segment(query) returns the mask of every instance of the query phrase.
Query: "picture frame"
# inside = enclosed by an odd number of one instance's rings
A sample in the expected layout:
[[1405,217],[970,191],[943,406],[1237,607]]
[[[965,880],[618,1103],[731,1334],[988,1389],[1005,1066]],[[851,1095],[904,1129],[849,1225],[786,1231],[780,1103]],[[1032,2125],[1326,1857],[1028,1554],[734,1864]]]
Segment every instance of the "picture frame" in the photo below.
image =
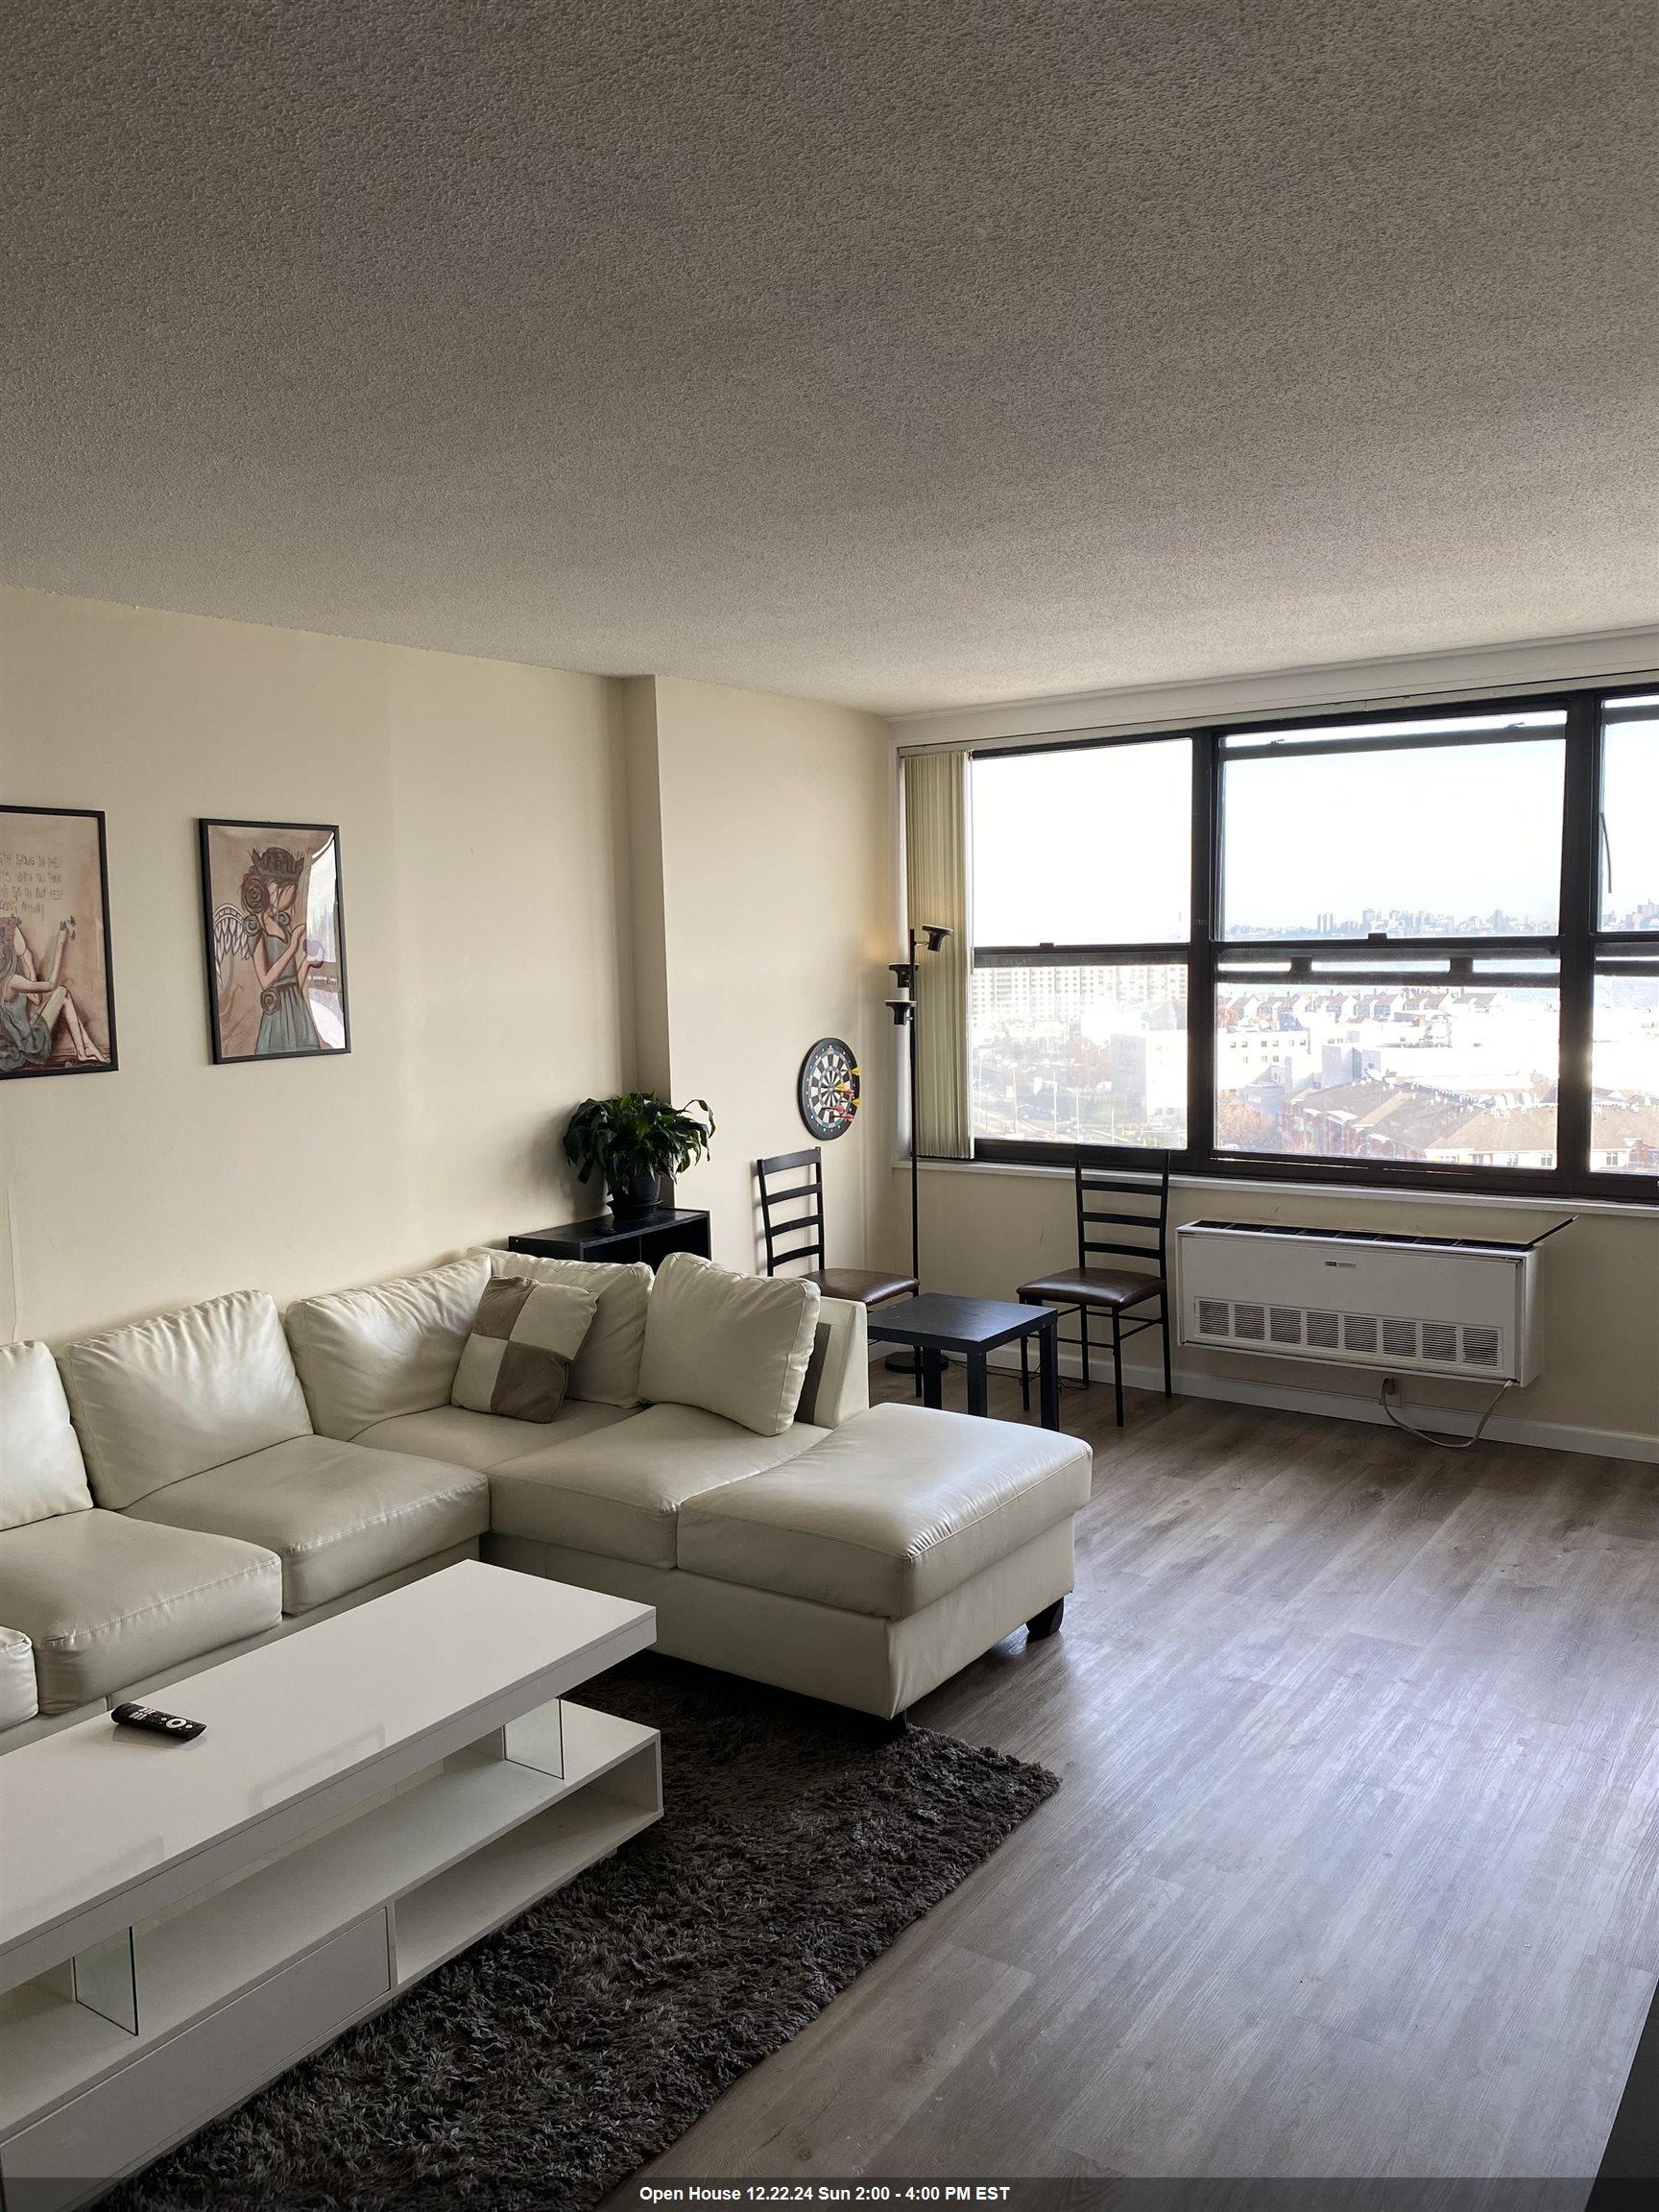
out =
[[118,1060],[108,891],[106,816],[100,809],[0,804],[0,1081],[117,1071]]
[[198,827],[204,941],[212,1056],[217,1065],[238,1065],[265,1060],[339,1056],[351,1050],[339,825],[203,817]]

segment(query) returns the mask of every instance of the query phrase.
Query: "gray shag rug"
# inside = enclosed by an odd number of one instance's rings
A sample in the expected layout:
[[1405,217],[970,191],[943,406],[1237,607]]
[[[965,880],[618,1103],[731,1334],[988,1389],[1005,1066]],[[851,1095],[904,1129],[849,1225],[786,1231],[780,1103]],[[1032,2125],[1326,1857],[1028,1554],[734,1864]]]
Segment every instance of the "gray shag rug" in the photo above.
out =
[[122,2187],[105,2201],[116,2212],[186,2212],[233,2206],[252,2212],[581,2212],[678,2137],[743,2074],[800,2032],[911,1923],[950,1891],[1060,1785],[1046,1769],[921,1728],[883,1741],[857,1716],[648,1654],[582,1688],[580,1699],[662,1730],[664,1819]]

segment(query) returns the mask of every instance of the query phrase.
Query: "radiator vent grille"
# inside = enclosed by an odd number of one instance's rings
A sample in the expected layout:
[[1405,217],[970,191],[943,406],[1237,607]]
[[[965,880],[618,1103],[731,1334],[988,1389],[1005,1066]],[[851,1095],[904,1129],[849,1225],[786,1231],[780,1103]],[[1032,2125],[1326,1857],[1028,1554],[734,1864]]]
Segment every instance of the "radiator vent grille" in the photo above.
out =
[[1266,1348],[1300,1349],[1338,1358],[1345,1354],[1370,1360],[1382,1359],[1442,1368],[1458,1366],[1491,1372],[1502,1367],[1503,1334],[1498,1328],[1396,1316],[1376,1316],[1200,1296],[1191,1307],[1197,1340]]
[[1311,1310],[1306,1314],[1306,1341],[1310,1347],[1326,1350],[1336,1350],[1338,1346],[1338,1316],[1334,1312]]
[[1442,1364],[1455,1363],[1458,1357],[1458,1331],[1455,1325],[1435,1322],[1424,1322],[1421,1333],[1422,1358]]

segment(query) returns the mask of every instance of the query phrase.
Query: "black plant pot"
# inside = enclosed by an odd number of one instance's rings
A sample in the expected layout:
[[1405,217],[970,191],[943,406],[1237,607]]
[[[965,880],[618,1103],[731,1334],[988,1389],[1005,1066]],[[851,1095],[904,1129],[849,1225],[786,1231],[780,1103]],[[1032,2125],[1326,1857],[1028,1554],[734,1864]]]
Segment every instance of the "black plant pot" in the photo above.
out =
[[639,1217],[656,1210],[660,1201],[660,1177],[656,1171],[644,1170],[637,1174],[621,1189],[611,1189],[609,1195],[610,1209],[614,1219],[621,1221]]

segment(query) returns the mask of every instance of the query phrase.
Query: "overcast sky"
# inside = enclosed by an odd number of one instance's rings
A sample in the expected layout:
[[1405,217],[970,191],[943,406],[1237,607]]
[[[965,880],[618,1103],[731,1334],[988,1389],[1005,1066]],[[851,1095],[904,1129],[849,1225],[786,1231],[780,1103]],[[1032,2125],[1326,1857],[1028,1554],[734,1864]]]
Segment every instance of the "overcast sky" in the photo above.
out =
[[[1356,921],[1365,908],[1422,910],[1461,920],[1501,910],[1543,932],[1555,926],[1560,845],[1561,753],[1556,745],[1517,742],[1429,753],[1331,755],[1241,760],[1226,770],[1225,914],[1233,929],[1310,929],[1321,911]],[[1181,740],[980,758],[974,768],[975,940],[980,944],[1160,941],[1188,934],[1190,741]],[[1611,907],[1620,914],[1659,894],[1659,711],[1652,721],[1620,727],[1609,749],[1605,797],[1613,865]]]

